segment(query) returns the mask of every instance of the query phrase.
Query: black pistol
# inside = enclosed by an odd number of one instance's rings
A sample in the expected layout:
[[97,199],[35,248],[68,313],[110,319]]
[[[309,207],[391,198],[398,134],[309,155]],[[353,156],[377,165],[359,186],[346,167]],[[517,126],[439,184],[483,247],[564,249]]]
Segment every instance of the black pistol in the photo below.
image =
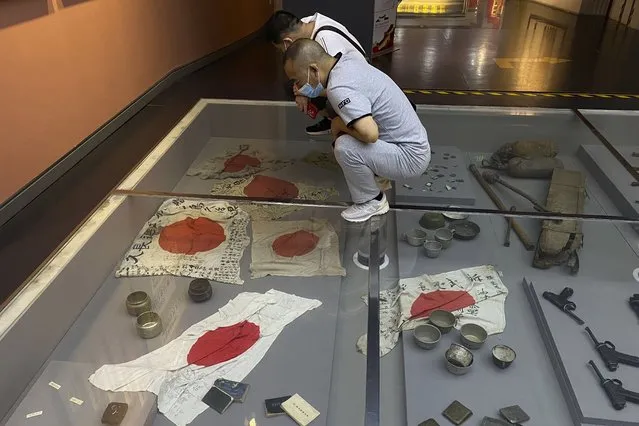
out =
[[600,383],[607,395],[611,403],[616,410],[621,410],[626,406],[626,402],[631,402],[639,405],[639,393],[627,390],[623,388],[623,383],[617,379],[607,379],[603,377],[601,373],[592,360],[590,360],[589,363],[597,375],[600,381]]
[[564,312],[574,320],[580,325],[584,325],[584,321],[577,317],[573,312],[576,308],[576,304],[568,299],[573,295],[574,292],[572,288],[567,287],[562,290],[560,294],[556,294],[549,291],[546,291],[542,294],[543,298],[547,300]]
[[616,351],[615,345],[609,341],[601,342],[598,341],[589,327],[584,328],[594,343],[597,350],[609,371],[616,371],[619,363],[637,367],[639,367],[639,357],[623,353]]

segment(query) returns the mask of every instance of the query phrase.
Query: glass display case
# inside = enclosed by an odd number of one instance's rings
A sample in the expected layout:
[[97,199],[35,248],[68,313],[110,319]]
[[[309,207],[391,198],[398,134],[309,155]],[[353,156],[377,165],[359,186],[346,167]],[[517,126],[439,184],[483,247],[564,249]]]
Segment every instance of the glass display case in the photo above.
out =
[[[201,100],[126,178],[4,306],[0,315],[0,351],[6,370],[0,382],[2,424],[88,425],[111,421],[129,425],[156,424],[292,425],[306,415],[313,425],[414,425],[432,419],[442,425],[468,417],[462,406],[446,410],[455,400],[473,413],[467,424],[479,424],[483,418],[531,418],[531,424],[636,424],[639,408],[630,392],[624,409],[614,409],[588,361],[592,360],[605,378],[623,380],[625,389],[639,391],[638,358],[621,356],[619,369],[611,371],[597,352],[612,346],[596,346],[585,330],[586,324],[601,342],[612,341],[619,352],[639,356],[639,341],[634,337],[639,301],[630,304],[639,275],[635,267],[639,251],[636,213],[623,206],[632,203],[633,175],[618,159],[618,148],[632,145],[613,123],[619,116],[636,126],[635,116],[608,114],[602,125],[596,112],[506,108],[418,107],[418,113],[429,133],[433,155],[430,169],[418,179],[402,182],[378,181],[391,202],[391,213],[362,224],[346,224],[339,215],[350,199],[341,171],[332,156],[330,137],[311,140],[303,133],[307,121],[291,103]],[[270,400],[297,394],[311,407]],[[613,176],[625,174],[626,187],[612,190]],[[542,158],[541,162],[515,169],[522,161]],[[521,178],[541,163],[547,170]],[[245,383],[231,388],[219,379]]]

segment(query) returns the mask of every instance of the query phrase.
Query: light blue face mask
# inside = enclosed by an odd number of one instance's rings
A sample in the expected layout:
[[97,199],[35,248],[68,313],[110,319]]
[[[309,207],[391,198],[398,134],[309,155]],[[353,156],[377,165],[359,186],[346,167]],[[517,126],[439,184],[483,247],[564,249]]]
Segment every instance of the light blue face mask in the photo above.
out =
[[315,98],[319,97],[324,90],[324,88],[321,82],[318,82],[317,86],[313,88],[310,84],[310,69],[308,70],[307,81],[309,81],[298,90],[299,94],[300,94],[309,98]]

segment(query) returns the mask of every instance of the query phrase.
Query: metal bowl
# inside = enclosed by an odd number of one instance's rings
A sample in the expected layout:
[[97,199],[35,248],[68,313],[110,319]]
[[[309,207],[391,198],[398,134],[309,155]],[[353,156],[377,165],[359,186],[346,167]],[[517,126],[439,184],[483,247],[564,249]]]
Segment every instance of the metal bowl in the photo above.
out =
[[403,233],[402,238],[410,245],[416,247],[422,246],[427,238],[427,233],[419,228],[416,228],[404,234]]
[[148,311],[143,313],[137,317],[136,325],[138,333],[142,338],[146,339],[150,339],[158,336],[162,331],[162,324],[160,316],[156,312]]
[[126,303],[126,308],[128,313],[133,316],[138,316],[143,313],[151,310],[151,301],[147,293],[143,291],[136,291],[131,293],[127,296]]
[[420,226],[427,229],[433,230],[438,229],[445,226],[445,219],[442,213],[428,212],[423,215],[419,222]]
[[424,247],[426,252],[426,256],[430,258],[436,258],[441,254],[442,248],[442,243],[438,241],[427,241],[424,243]]
[[476,324],[464,324],[460,329],[461,341],[465,347],[472,349],[479,349],[483,345],[487,338],[488,334],[486,330],[482,327]]
[[516,357],[516,352],[511,348],[507,346],[503,345],[497,345],[492,348],[492,357],[493,361],[499,368],[504,369],[510,366]]
[[456,317],[451,313],[447,311],[441,310],[436,310],[430,313],[429,322],[440,330],[443,335],[451,331],[454,326],[456,322]]
[[450,229],[446,228],[441,228],[435,231],[435,240],[441,243],[443,249],[447,249],[451,244],[453,239],[454,233]]
[[446,367],[449,372],[458,375],[466,374],[470,369],[473,363],[474,358],[472,352],[463,346],[453,343],[445,353]]
[[449,227],[454,233],[454,238],[460,240],[471,240],[477,237],[480,232],[480,227],[475,223],[471,221],[467,220],[459,220],[450,222]]
[[420,347],[427,350],[432,349],[436,347],[441,337],[441,333],[438,328],[432,325],[426,324],[417,326],[413,331],[413,334],[416,344]]
[[[461,220],[466,219],[470,216],[469,215],[465,213],[457,212],[449,211],[451,212],[444,212],[442,213],[445,218],[449,220]],[[450,205],[449,208],[459,208],[461,207]]]

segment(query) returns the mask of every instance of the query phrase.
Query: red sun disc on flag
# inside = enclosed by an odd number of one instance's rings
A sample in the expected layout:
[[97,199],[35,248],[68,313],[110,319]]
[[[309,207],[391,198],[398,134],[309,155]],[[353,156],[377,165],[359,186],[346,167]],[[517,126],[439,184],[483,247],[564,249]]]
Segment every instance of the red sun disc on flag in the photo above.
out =
[[212,366],[235,358],[248,350],[256,343],[260,336],[260,327],[257,325],[248,321],[244,321],[227,327],[220,327],[214,330],[207,332],[201,336],[191,348],[187,356],[187,363],[207,367]]
[[279,237],[273,241],[272,246],[273,251],[279,256],[292,258],[293,257],[306,255],[315,249],[319,241],[319,237],[313,233],[303,230],[292,233],[286,234]]
[[251,167],[259,167],[261,164],[260,160],[254,157],[242,154],[233,156],[225,161],[223,171],[231,173],[240,171],[246,168]]
[[186,219],[176,222],[165,227],[161,230],[158,242],[161,248],[168,252],[176,254],[186,254],[190,255],[215,249],[226,240],[225,233],[223,227],[216,222],[206,218],[186,218]]
[[422,318],[430,316],[431,312],[435,310],[443,310],[451,312],[470,306],[476,303],[474,298],[467,291],[440,290],[420,294],[413,303],[411,307],[411,318]]
[[299,191],[296,185],[287,181],[269,176],[257,175],[252,180],[243,190],[244,194],[248,197],[265,198],[270,198],[286,200],[290,200],[298,197]]

